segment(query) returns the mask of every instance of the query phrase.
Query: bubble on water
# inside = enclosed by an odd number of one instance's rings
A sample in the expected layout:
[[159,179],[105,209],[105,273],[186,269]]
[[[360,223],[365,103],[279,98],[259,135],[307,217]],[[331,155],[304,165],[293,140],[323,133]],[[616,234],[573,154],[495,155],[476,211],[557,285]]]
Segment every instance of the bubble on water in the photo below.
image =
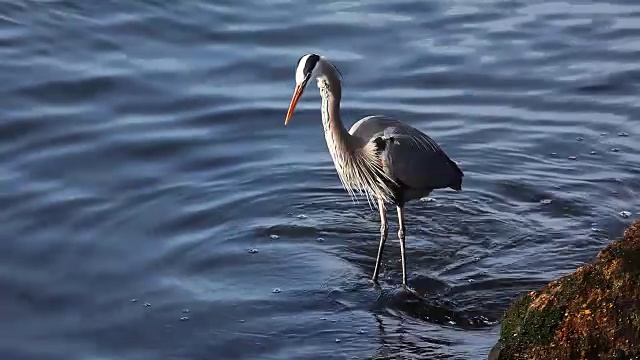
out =
[[487,318],[484,316],[480,316],[480,321],[486,325],[494,325],[498,323],[498,321],[492,321]]
[[365,334],[365,331],[361,329],[357,331],[357,333],[363,335],[361,334]]
[[250,254],[255,254],[259,252],[258,249],[254,248],[250,249],[249,249],[246,251]]
[[620,132],[619,131],[618,136],[625,137],[629,136],[629,134],[625,132]]
[[424,197],[420,199],[420,201],[427,202],[435,202],[436,200],[435,198],[428,196],[426,197]]
[[243,319],[239,319],[238,322],[241,323],[245,323],[245,320]]
[[336,344],[337,343],[341,342],[341,340],[337,338],[335,340]]
[[577,137],[576,140],[578,141],[582,141],[585,139],[582,137]]
[[619,149],[617,148],[612,148],[611,151],[614,152],[619,152]]
[[595,151],[591,151],[590,154],[593,155],[597,154],[597,152]]
[[474,279],[468,279],[469,284],[470,283],[474,282]]
[[279,288],[274,288],[272,292],[275,293],[280,293],[281,291],[281,289]]
[[321,317],[320,320],[324,320],[323,321],[328,319],[325,317]]
[[456,325],[456,322],[450,320],[449,322],[448,320],[448,324],[452,325]]
[[307,219],[308,217],[308,216],[304,214],[301,214],[297,215],[297,218],[300,219]]
[[551,156],[555,156],[558,154],[555,152],[550,153]]
[[270,235],[270,237],[272,240],[276,240],[280,238],[278,237],[280,236],[274,234]]
[[631,212],[627,211],[622,211],[618,214],[623,218],[629,218],[631,216]]
[[542,199],[541,201],[540,199],[540,204],[546,204],[544,205],[552,203],[552,199]]
[[320,237],[319,237],[315,240],[318,242],[323,242],[326,240],[324,238]]
[[605,132],[602,132],[601,131],[600,136],[604,136],[608,133]]
[[149,307],[152,305],[149,303],[145,302],[144,305],[145,307]]
[[180,318],[180,321],[185,321],[189,320],[189,317],[185,316],[184,316]]
[[569,156],[568,159],[571,160],[577,160],[577,156]]
[[135,302],[139,301],[135,298],[133,298],[129,301],[135,303]]

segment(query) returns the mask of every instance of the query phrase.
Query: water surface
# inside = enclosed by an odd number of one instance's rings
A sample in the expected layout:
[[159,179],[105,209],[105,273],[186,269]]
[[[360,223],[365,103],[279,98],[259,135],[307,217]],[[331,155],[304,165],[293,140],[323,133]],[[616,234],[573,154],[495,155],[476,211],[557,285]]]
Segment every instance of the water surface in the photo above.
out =
[[[7,359],[340,359],[392,358],[483,359],[498,337],[500,316],[515,296],[569,272],[590,259],[640,213],[640,146],[638,93],[640,80],[640,6],[633,1],[534,2],[530,1],[331,2],[303,1],[70,1],[0,1],[0,319],[0,358]],[[431,199],[406,206],[409,283],[427,299],[421,303],[399,291],[401,272],[394,214],[379,289],[370,284],[378,242],[379,218],[363,199],[354,204],[341,187],[322,136],[317,89],[312,84],[287,128],[282,123],[293,90],[295,62],[307,51],[328,56],[344,74],[343,117],[349,126],[363,116],[380,113],[396,117],[430,134],[465,171],[464,192],[437,191]]]

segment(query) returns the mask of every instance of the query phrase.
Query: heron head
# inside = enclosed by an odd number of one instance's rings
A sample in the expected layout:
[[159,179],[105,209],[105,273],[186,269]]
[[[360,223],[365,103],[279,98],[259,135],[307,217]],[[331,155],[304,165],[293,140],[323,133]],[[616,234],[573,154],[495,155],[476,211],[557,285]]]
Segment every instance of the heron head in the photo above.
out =
[[310,79],[316,77],[316,78],[320,77],[322,70],[322,58],[316,54],[306,54],[299,58],[296,68],[295,78],[296,82],[295,88],[287,113],[285,120],[285,126],[293,115],[295,108]]

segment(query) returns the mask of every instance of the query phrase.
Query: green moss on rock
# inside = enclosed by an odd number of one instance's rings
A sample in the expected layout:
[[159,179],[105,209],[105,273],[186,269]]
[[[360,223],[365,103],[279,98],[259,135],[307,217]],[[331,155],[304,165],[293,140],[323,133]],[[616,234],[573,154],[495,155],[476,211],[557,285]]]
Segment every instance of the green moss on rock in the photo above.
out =
[[506,312],[502,322],[499,342],[490,354],[489,359],[629,359],[640,358],[640,220],[626,230],[624,238],[615,241],[600,252],[595,261],[558,280],[551,282],[542,289],[521,295]]
[[528,294],[523,294],[517,299],[508,311],[501,325],[501,329],[500,340],[510,338],[516,336],[520,333],[520,329],[522,322],[527,312],[528,308],[531,303],[532,299]]
[[531,294],[525,294],[519,298],[508,312],[502,324],[500,340],[516,343],[520,346],[535,345],[548,345],[553,338],[555,330],[564,316],[563,310],[556,307],[551,307],[535,308],[531,306],[534,299]]

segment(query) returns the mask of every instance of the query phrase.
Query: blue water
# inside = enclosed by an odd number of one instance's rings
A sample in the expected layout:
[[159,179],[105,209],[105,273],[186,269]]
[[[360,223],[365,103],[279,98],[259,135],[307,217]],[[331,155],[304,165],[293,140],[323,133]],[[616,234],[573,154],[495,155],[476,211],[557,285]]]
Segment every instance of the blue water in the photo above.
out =
[[[535,289],[587,262],[640,213],[640,63],[640,4],[632,0],[567,2],[483,1],[319,2],[315,1],[90,1],[0,0],[0,359],[482,359],[498,339],[500,316],[518,293]],[[399,118],[431,135],[466,173],[463,192],[441,191],[406,206],[408,281],[426,300],[419,303],[400,290],[399,250],[394,215],[379,289],[368,283],[376,259],[379,219],[364,199],[354,204],[340,186],[322,135],[317,89],[310,85],[287,128],[282,124],[293,89],[296,60],[309,51],[327,56],[344,74],[343,117],[348,126],[365,115],[383,114]]]

